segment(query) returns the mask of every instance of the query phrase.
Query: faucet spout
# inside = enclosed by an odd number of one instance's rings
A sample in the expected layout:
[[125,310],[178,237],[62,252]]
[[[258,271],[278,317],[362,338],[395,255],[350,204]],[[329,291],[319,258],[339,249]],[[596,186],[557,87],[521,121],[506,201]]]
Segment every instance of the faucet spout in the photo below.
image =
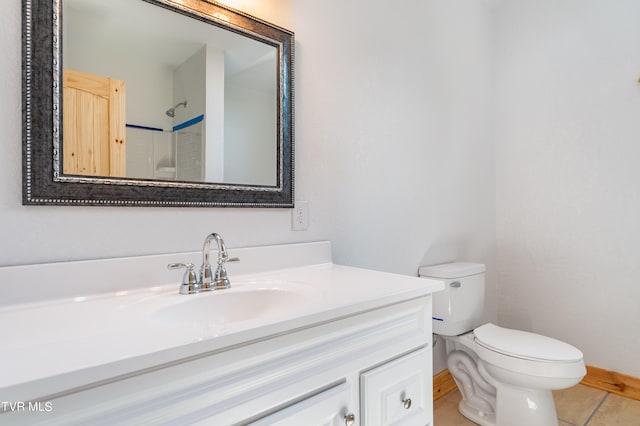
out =
[[[202,265],[200,271],[200,279],[201,289],[205,291],[211,289],[221,289],[230,287],[230,282],[227,275],[225,264],[228,261],[238,261],[237,258],[230,259],[225,246],[224,241],[220,235],[216,233],[210,233],[205,239],[203,246],[203,252]],[[215,274],[212,273],[212,267],[210,263],[210,247],[213,240],[217,242],[218,253],[217,268]]]
[[220,256],[228,257],[225,246],[224,241],[219,234],[215,233],[210,233],[205,239],[203,246],[203,256],[202,261],[203,265],[209,264],[210,252],[210,245],[212,240],[216,240]]

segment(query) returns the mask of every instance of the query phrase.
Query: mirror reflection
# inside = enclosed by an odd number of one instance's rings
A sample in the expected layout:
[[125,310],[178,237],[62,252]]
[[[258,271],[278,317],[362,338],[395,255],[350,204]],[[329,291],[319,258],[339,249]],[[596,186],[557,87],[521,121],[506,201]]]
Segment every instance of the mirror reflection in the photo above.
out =
[[142,1],[120,0],[63,0],[63,33],[63,173],[67,175],[272,186],[277,185],[278,167],[278,52],[276,47]]

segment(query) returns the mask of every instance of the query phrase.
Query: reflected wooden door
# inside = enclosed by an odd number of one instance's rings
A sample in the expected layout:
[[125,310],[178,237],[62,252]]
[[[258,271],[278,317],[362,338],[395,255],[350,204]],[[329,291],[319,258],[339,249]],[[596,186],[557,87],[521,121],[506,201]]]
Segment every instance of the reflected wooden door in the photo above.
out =
[[65,174],[97,176],[124,177],[126,173],[125,114],[125,83],[122,81],[72,70],[64,69],[63,82],[63,170]]

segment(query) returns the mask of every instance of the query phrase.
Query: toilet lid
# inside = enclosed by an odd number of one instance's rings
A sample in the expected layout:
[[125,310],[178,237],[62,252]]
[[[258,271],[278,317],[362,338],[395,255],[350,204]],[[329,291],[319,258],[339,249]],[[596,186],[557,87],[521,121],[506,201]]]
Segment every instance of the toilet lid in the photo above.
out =
[[475,329],[474,334],[476,342],[482,346],[493,351],[519,358],[534,360],[563,362],[580,361],[583,357],[582,352],[573,346],[561,341],[548,337],[532,333],[500,327],[489,323]]

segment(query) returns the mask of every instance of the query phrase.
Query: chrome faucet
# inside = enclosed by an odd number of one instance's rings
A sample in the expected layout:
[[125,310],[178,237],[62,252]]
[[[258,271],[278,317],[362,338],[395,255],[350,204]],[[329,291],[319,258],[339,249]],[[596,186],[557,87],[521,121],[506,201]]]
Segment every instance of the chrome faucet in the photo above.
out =
[[[203,249],[202,264],[199,277],[201,286],[201,290],[205,291],[210,289],[217,290],[230,288],[230,283],[225,266],[226,262],[234,262],[240,260],[237,258],[229,258],[223,239],[218,233],[211,233],[206,238],[203,245]],[[209,260],[210,252],[210,242],[215,239],[218,247],[218,253],[217,268],[212,280],[212,268]]]
[[[226,262],[235,262],[240,260],[237,257],[233,258],[229,258],[224,242],[220,235],[216,233],[211,233],[206,238],[203,245],[202,260],[199,277],[196,278],[193,263],[172,263],[168,265],[168,269],[174,269],[187,268],[180,289],[180,294],[192,294],[207,291],[225,289],[230,288],[230,282],[225,266]],[[212,239],[216,241],[218,248],[217,270],[212,274],[212,267],[210,263],[210,247]]]

